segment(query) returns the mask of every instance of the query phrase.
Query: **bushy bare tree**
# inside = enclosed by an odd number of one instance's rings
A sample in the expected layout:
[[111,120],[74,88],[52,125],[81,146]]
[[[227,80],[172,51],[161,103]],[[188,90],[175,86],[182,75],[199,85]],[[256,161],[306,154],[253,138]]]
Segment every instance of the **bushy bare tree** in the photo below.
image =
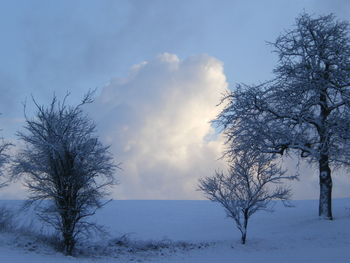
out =
[[224,208],[228,217],[232,218],[241,233],[241,243],[245,245],[249,218],[256,212],[268,209],[271,201],[279,199],[286,200],[290,197],[290,189],[279,184],[285,179],[294,179],[294,176],[286,176],[284,170],[273,161],[273,156],[250,151],[246,151],[239,156],[235,158],[228,174],[217,172],[214,176],[201,179],[199,185],[199,189],[204,192],[208,199],[221,204]]
[[54,96],[49,106],[41,106],[34,101],[37,111],[35,117],[31,119],[26,116],[25,131],[18,133],[20,139],[25,143],[25,147],[19,151],[15,159],[13,170],[14,175],[24,175],[26,186],[30,193],[30,202],[48,200],[44,202],[40,202],[37,211],[41,219],[50,224],[62,235],[64,251],[67,255],[72,255],[77,239],[97,225],[89,221],[89,217],[95,214],[96,210],[105,204],[101,200],[106,196],[108,187],[115,183],[114,172],[116,168],[107,147],[103,146],[96,135],[95,125],[81,109],[84,104],[92,102],[91,93],[84,97],[81,104],[74,107],[66,105],[66,98],[61,102]]
[[231,157],[248,145],[261,152],[282,154],[296,151],[310,162],[318,165],[320,187],[319,216],[328,219],[332,219],[331,199],[332,195],[332,187],[331,168],[338,166],[349,166],[350,130],[350,38],[348,22],[337,21],[333,15],[322,16],[315,18],[303,13],[296,20],[295,26],[281,35],[272,45],[279,57],[278,65],[274,70],[275,78],[271,81],[255,86],[240,85],[231,93],[225,97],[226,107],[217,118],[217,122],[224,128],[228,145],[227,154]]

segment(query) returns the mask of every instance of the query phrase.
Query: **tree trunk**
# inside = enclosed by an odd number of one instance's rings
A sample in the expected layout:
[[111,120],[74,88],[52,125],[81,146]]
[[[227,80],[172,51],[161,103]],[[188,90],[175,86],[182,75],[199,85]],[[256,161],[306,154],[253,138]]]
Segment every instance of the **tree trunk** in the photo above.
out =
[[64,253],[67,255],[72,256],[75,245],[74,230],[75,221],[74,223],[74,220],[75,216],[70,213],[71,209],[65,209],[63,213],[61,214],[62,224],[62,232],[64,248]]
[[328,157],[327,155],[322,155],[319,162],[319,171],[320,189],[319,210],[319,215],[320,217],[326,219],[331,220],[333,219],[332,214],[332,184],[331,171],[329,166]]
[[241,238],[241,243],[244,244],[246,243],[246,230],[247,229],[243,230]]
[[64,251],[65,255],[72,256],[74,247],[75,245],[75,241],[73,235],[71,233],[68,233],[64,234]]
[[248,215],[246,211],[244,214],[244,221],[243,228],[241,232],[242,236],[241,237],[241,243],[244,244],[246,243],[247,228],[248,222]]

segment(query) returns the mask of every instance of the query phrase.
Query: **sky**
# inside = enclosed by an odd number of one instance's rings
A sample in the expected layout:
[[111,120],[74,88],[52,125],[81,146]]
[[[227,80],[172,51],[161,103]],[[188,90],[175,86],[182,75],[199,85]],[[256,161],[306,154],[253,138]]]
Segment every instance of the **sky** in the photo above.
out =
[[[15,133],[23,128],[23,103],[27,104],[27,114],[33,114],[32,96],[41,104],[48,103],[54,93],[60,98],[70,91],[69,103],[76,104],[88,90],[97,88],[96,101],[85,109],[96,123],[101,140],[106,144],[110,144],[115,160],[122,163],[122,168],[116,175],[120,183],[110,192],[114,199],[200,199],[204,196],[196,190],[199,178],[212,175],[217,170],[223,169],[224,165],[219,159],[223,149],[223,139],[209,123],[220,111],[218,104],[223,93],[238,83],[259,83],[271,78],[276,56],[267,42],[276,40],[277,36],[293,25],[296,17],[302,12],[318,15],[333,13],[341,20],[350,18],[350,2],[346,0],[268,0],[262,1],[236,0],[174,0],[62,1],[45,0],[21,1],[1,1],[0,16],[0,84],[0,113],[1,136],[16,143],[14,150],[20,146]],[[300,181],[292,183],[295,199],[316,199],[319,195],[316,169],[302,163]],[[337,171],[334,176],[334,197],[349,197],[350,177],[343,171]],[[26,189],[18,182],[0,190],[0,199],[26,198]],[[295,173],[296,162],[287,158],[283,164]]]

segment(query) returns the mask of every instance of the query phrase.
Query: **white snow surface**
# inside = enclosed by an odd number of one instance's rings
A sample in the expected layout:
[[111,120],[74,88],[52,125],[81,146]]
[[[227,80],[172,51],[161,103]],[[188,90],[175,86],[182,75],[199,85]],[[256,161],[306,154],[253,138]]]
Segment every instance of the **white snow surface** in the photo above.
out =
[[34,234],[30,231],[46,233],[48,231],[37,222],[32,212],[23,212],[20,201],[1,201],[0,205],[21,211],[16,220],[22,224],[22,230],[10,232],[0,232],[0,262],[53,263],[67,263],[94,262],[98,263],[123,262],[185,262],[189,263],[198,262],[231,262],[270,262],[304,262],[333,263],[350,262],[350,198],[333,200],[334,221],[320,220],[317,215],[318,200],[304,201],[292,201],[294,207],[288,208],[277,202],[274,207],[274,212],[259,212],[251,217],[248,227],[247,245],[241,245],[239,241],[240,235],[232,220],[226,217],[222,208],[217,204],[207,201],[112,201],[96,214],[95,220],[106,227],[109,236],[97,237],[85,241],[77,248],[80,252],[74,257],[66,257],[47,244],[43,236],[33,238]]

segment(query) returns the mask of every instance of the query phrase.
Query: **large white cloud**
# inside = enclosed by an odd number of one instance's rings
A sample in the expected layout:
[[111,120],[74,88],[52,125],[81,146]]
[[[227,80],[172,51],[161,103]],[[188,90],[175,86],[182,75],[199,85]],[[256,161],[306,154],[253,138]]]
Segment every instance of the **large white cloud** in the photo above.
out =
[[123,199],[131,198],[136,199],[191,199],[201,197],[201,193],[196,190],[199,177],[211,175],[218,168],[223,165],[218,160],[222,151],[222,141],[209,122],[215,118],[221,108],[217,106],[222,95],[228,89],[222,63],[215,58],[205,55],[193,56],[181,61],[176,55],[165,53],[150,61],[141,63],[133,67],[128,77],[114,79],[105,86],[93,106],[91,113],[98,124],[103,140],[107,143],[112,145],[112,150],[118,161],[122,162],[122,170],[119,174],[120,184],[115,191],[115,197]]
[[[103,141],[110,145],[117,162],[122,162],[122,171],[118,172],[120,185],[113,189],[113,197],[119,199],[196,199],[204,197],[197,190],[198,178],[212,175],[216,169],[224,169],[224,162],[217,159],[222,155],[223,145],[223,138],[217,135],[210,123],[222,109],[217,106],[223,94],[228,88],[222,63],[215,58],[205,55],[195,56],[182,60],[175,55],[164,53],[150,61],[141,63],[131,68],[129,75],[123,78],[112,79],[101,91],[95,102],[88,109],[90,115],[97,123],[99,133]],[[300,181],[296,181],[291,184],[295,199],[317,199],[319,194],[317,167],[311,167],[305,163],[301,163],[300,170]],[[333,179],[334,187],[334,197],[347,197],[350,183],[348,175],[343,171],[339,170],[334,173]],[[19,182],[1,189],[0,198],[11,199],[26,198],[28,192]],[[296,161],[286,157],[284,161],[285,167],[293,174],[296,170]],[[21,144],[16,140],[17,148]],[[17,152],[14,147],[13,153]]]
[[[212,175],[216,169],[224,169],[224,163],[218,160],[223,150],[223,138],[217,135],[210,123],[222,109],[217,106],[223,94],[228,88],[222,63],[215,58],[205,55],[192,56],[181,61],[176,55],[164,53],[152,60],[134,66],[127,77],[113,79],[104,88],[91,109],[92,116],[97,122],[102,137],[105,142],[112,145],[112,151],[118,161],[122,162],[123,170],[119,173],[120,185],[114,189],[113,196],[120,199],[193,199],[202,198],[202,194],[197,191],[198,178]],[[302,162],[300,168],[300,180],[291,183],[295,199],[317,199],[319,194],[317,167],[311,167],[307,164]],[[341,171],[336,171],[333,178],[334,184],[334,197],[348,196],[349,178]],[[295,160],[286,157],[284,164],[290,173],[295,173],[297,164]]]

